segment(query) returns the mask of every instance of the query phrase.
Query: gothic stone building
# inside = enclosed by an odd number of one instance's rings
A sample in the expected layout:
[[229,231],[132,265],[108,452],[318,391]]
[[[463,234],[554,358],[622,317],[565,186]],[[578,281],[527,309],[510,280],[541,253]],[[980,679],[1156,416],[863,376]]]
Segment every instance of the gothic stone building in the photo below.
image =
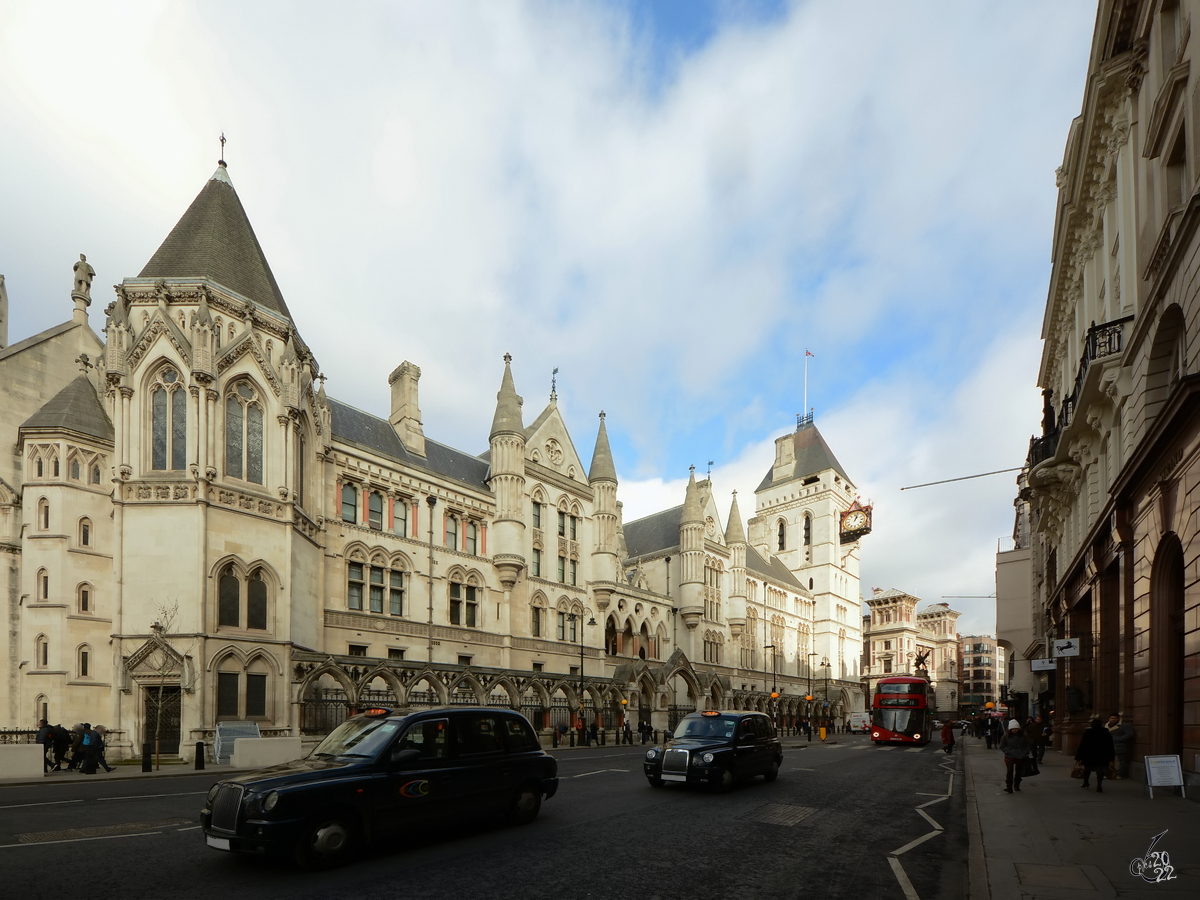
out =
[[[710,483],[690,477],[682,505],[625,526],[602,412],[589,466],[581,460],[553,396],[528,426],[506,356],[486,453],[470,455],[425,437],[419,403],[419,367],[404,361],[392,372],[389,416],[367,413],[329,397],[316,360],[300,334],[222,163],[141,272],[118,285],[100,338],[89,327],[90,279],[75,282],[73,320],[0,350],[0,424],[12,453],[0,457],[0,543],[6,564],[6,641],[0,654],[0,723],[101,721],[115,731],[118,753],[154,738],[168,750],[210,740],[219,720],[251,720],[266,734],[320,735],[360,706],[483,703],[517,707],[542,729],[568,723],[578,712],[612,728],[627,718],[663,728],[688,709],[767,708],[786,721],[817,712],[835,717],[859,708],[858,551],[865,516],[847,531],[842,519],[858,507],[851,483],[810,419],[778,441],[776,462],[756,493],[756,515],[743,526],[735,498],[723,527]],[[816,657],[829,663],[823,696],[804,700]]]

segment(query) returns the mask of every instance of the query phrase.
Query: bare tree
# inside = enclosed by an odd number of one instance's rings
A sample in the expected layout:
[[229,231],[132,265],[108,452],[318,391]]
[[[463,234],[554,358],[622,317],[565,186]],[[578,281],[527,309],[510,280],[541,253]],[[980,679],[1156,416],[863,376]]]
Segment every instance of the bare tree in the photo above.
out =
[[[190,647],[182,650],[177,647],[178,637],[174,629],[179,611],[178,601],[156,605],[157,617],[150,627],[150,652],[141,663],[141,668],[151,673],[151,678],[156,684],[146,692],[146,709],[154,712],[153,735],[146,735],[153,740],[156,770],[161,769],[161,748],[163,719],[174,701],[175,696],[182,705],[182,692],[187,675],[186,655]],[[168,694],[165,688],[178,682],[180,689],[180,695]]]

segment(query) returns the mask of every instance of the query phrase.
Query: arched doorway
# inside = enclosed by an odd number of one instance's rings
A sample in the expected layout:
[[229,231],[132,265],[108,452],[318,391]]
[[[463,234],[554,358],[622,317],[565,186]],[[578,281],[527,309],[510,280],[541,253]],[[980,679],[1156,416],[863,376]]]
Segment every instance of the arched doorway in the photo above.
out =
[[1181,754],[1183,745],[1184,569],[1183,549],[1177,535],[1169,533],[1160,542],[1152,567],[1150,591],[1150,679],[1151,683],[1150,730],[1150,746],[1153,754]]

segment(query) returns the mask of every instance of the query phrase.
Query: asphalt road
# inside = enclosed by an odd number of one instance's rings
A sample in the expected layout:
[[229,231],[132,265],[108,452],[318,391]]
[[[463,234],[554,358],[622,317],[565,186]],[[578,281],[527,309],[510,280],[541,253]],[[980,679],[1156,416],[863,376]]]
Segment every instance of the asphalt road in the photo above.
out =
[[[906,898],[899,878],[907,878],[920,900],[958,900],[967,894],[967,839],[960,755],[946,756],[936,744],[921,749],[872,747],[863,736],[839,736],[836,745],[785,739],[784,769],[773,785],[757,779],[721,796],[674,785],[653,790],[641,775],[642,747],[608,747],[559,753],[561,786],[533,824],[522,827],[477,827],[417,837],[407,845],[372,853],[349,866],[326,872],[299,872],[287,864],[240,857],[207,848],[197,824],[203,797],[217,773],[105,783],[102,776],[58,776],[44,784],[0,788],[0,880],[6,896],[37,900],[74,892],[133,900],[144,898],[343,898],[623,898],[674,900],[678,898]],[[894,857],[894,852],[924,837],[923,841]]]

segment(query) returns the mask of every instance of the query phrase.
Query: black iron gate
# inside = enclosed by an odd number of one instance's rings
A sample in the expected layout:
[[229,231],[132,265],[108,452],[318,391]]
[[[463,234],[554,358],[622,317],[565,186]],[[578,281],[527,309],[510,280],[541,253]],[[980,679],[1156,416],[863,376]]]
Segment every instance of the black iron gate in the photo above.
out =
[[695,711],[694,707],[690,706],[673,705],[668,707],[669,717],[668,715],[669,729],[673,732],[680,720],[689,714]]
[[348,703],[343,699],[310,699],[302,702],[300,714],[300,729],[302,734],[315,735],[324,735],[330,733],[347,719],[349,711]]
[[545,709],[539,701],[534,703],[523,703],[520,708],[521,714],[532,724],[535,729],[540,731],[547,726],[545,714]]
[[561,726],[568,728],[574,727],[574,716],[568,700],[564,697],[551,697],[550,722],[552,728],[557,729]]
[[152,686],[145,689],[145,727],[144,742],[157,745],[155,752],[166,755],[175,755],[179,753],[181,734],[181,692],[179,686]]

